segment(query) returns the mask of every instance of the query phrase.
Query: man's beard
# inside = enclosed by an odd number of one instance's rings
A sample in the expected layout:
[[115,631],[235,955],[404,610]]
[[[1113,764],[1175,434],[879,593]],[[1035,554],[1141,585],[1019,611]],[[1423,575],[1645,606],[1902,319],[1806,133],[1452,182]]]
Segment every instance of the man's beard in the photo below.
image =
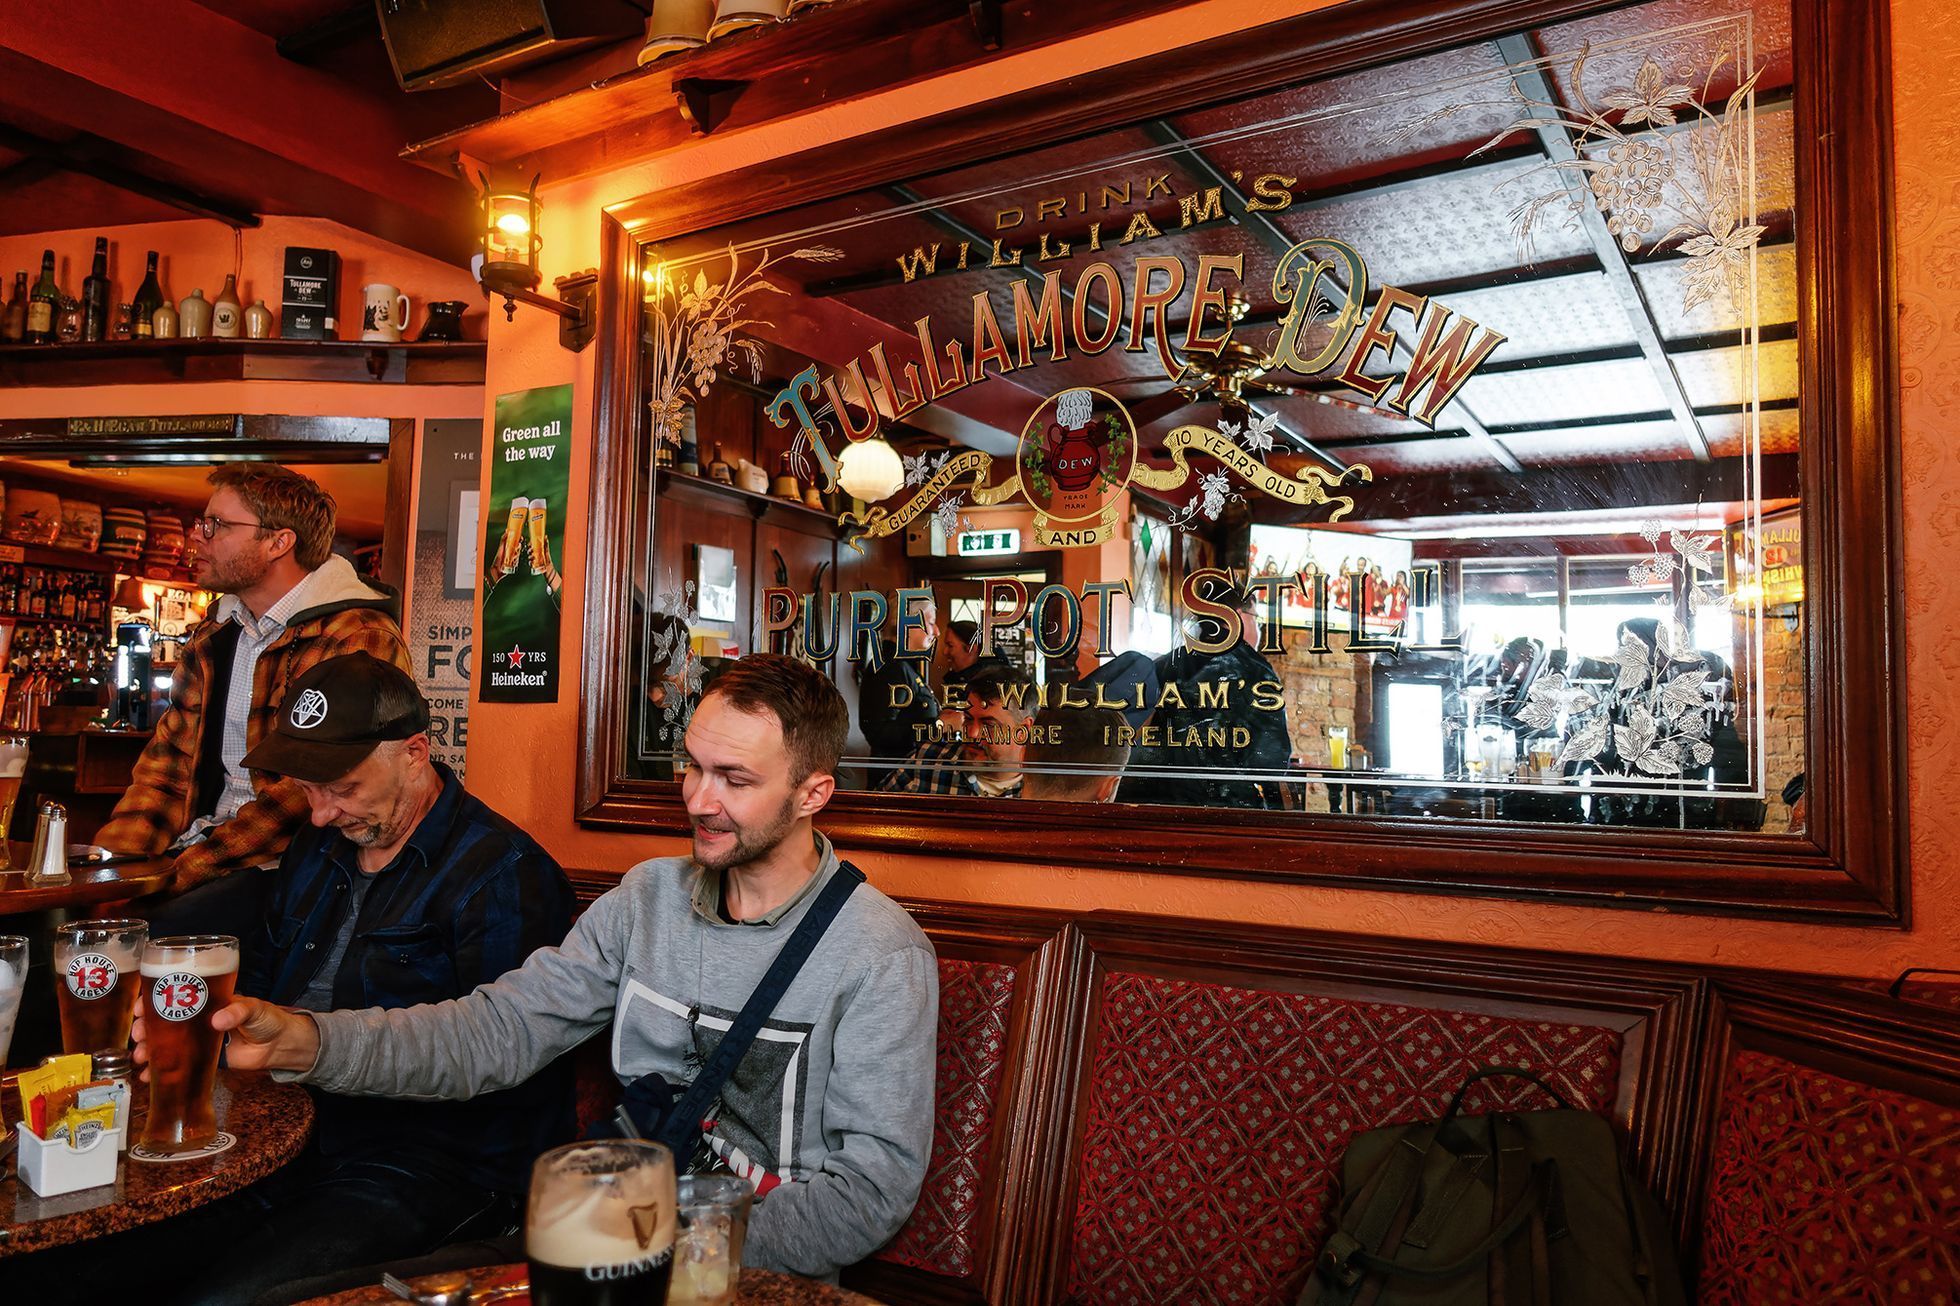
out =
[[728,847],[715,854],[703,854],[697,833],[704,823],[696,820],[695,861],[705,869],[719,872],[752,864],[765,858],[785,839],[796,822],[795,809],[796,801],[793,794],[785,803],[775,819],[764,826],[745,828],[730,822],[708,828],[733,831],[734,837]]
[[200,579],[194,567],[193,572],[194,583],[205,589],[221,593],[238,593],[252,588],[265,577],[269,567],[263,564],[254,567],[250,562],[242,559],[235,559],[228,563],[213,559],[209,569]]

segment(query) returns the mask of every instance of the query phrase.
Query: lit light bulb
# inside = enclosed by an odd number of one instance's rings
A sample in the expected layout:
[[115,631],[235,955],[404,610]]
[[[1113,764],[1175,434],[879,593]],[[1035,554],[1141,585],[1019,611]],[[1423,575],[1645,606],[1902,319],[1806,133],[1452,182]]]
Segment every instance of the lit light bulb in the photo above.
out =
[[889,497],[902,487],[904,480],[904,465],[898,454],[884,438],[875,435],[868,439],[848,445],[839,459],[837,479],[839,486],[854,497],[869,502],[877,502]]
[[497,218],[496,225],[499,230],[513,236],[521,236],[530,230],[529,221],[524,214],[513,212],[505,212]]

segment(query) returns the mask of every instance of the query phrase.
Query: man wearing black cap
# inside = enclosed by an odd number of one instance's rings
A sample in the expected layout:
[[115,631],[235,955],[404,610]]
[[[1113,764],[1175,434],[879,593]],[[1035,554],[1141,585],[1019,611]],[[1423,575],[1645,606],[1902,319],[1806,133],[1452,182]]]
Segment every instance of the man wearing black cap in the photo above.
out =
[[[364,652],[327,659],[293,680],[271,727],[243,760],[246,767],[292,780],[305,797],[312,824],[295,835],[273,877],[265,928],[246,944],[237,992],[298,1009],[401,1008],[459,998],[518,966],[535,950],[560,943],[570,928],[573,896],[560,867],[530,837],[467,793],[451,770],[430,755],[427,704],[406,672]],[[502,1234],[517,1226],[533,1158],[573,1134],[570,1067],[562,1061],[521,1085],[461,1102],[385,1100],[315,1092],[314,1130],[302,1156],[263,1181],[197,1212],[95,1245],[80,1265],[45,1266],[72,1300],[79,1284],[107,1287],[138,1271],[142,1297],[154,1301],[245,1302],[278,1285],[347,1268],[424,1254],[451,1241]],[[140,1238],[127,1257],[102,1251]]]

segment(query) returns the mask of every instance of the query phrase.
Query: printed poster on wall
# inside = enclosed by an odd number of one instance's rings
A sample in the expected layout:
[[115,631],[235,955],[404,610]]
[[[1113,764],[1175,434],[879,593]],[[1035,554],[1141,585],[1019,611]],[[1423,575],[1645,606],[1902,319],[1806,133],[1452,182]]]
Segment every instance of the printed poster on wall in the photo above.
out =
[[483,607],[480,633],[481,699],[487,702],[552,702],[558,698],[563,541],[568,477],[568,451],[572,386],[564,385],[499,395],[494,410],[489,502],[483,505]]
[[414,543],[409,643],[416,679],[430,705],[430,739],[433,753],[462,777],[467,740],[469,688],[473,662],[474,603],[481,527],[479,510],[482,422],[474,419],[430,419],[423,424],[419,457],[417,529]]

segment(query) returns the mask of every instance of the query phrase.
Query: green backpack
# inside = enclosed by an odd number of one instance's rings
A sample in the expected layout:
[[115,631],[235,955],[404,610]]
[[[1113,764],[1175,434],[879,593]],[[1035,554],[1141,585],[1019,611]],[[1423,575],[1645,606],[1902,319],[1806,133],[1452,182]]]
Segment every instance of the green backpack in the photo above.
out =
[[[1594,1113],[1573,1108],[1542,1080],[1526,1071],[1492,1067],[1474,1074],[1457,1090],[1440,1120],[1372,1130],[1353,1139],[1342,1161],[1344,1209],[1299,1300],[1300,1306],[1685,1306],[1686,1299],[1666,1219],[1654,1199],[1623,1164],[1611,1124]],[[1516,1076],[1534,1081],[1560,1105],[1556,1110],[1460,1117],[1461,1100],[1472,1083],[1495,1076]]]

